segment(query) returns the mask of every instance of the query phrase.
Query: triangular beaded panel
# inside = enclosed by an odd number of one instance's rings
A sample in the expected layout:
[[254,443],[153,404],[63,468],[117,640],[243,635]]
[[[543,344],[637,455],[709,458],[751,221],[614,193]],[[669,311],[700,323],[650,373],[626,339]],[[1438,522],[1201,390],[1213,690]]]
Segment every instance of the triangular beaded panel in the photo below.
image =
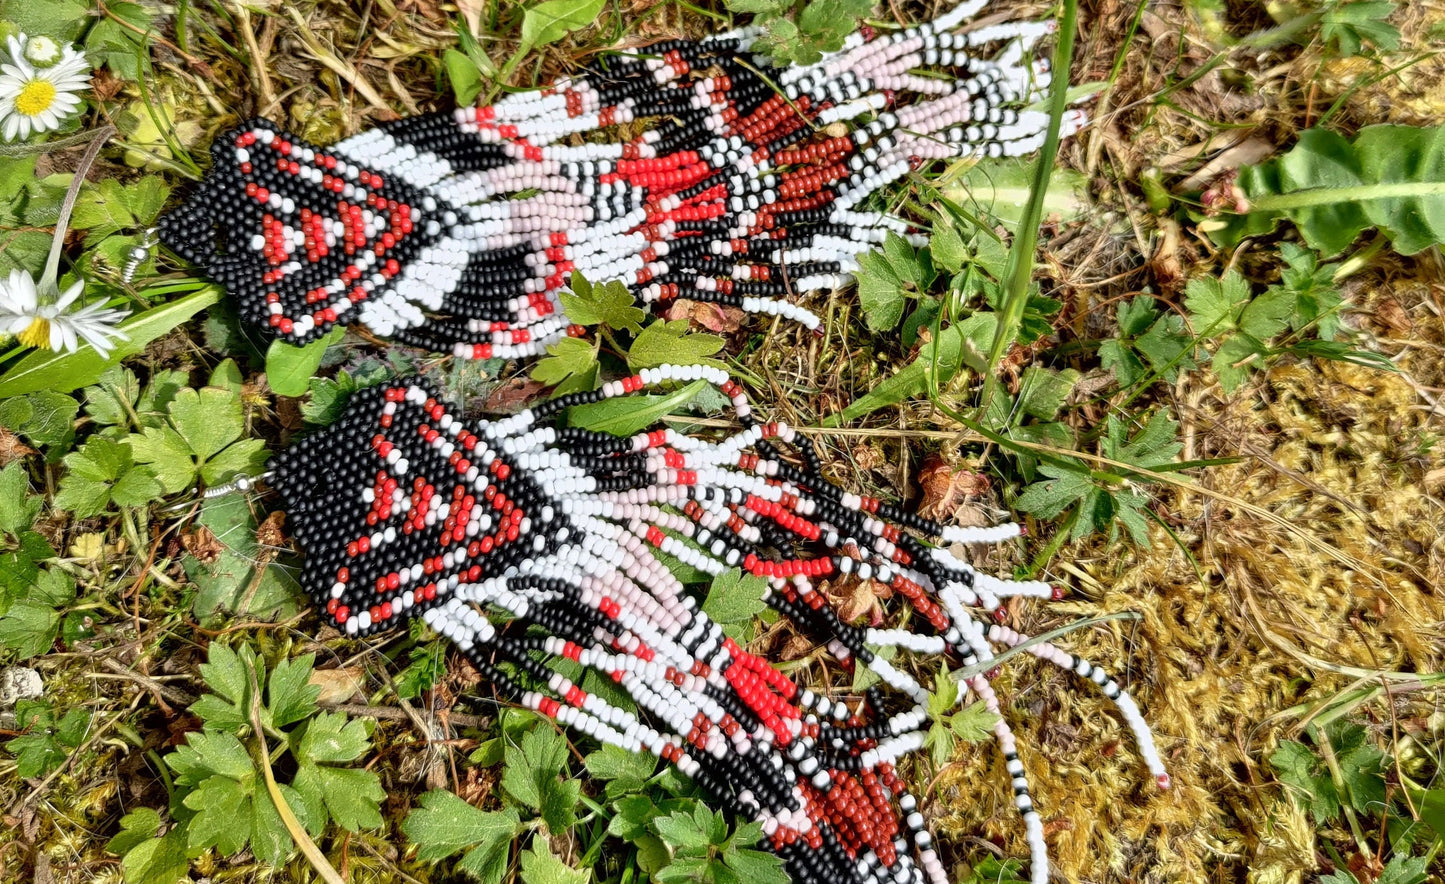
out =
[[431,199],[397,178],[359,167],[339,153],[316,148],[259,119],[228,133],[213,144],[213,168],[186,203],[161,219],[158,232],[167,246],[200,267],[236,298],[241,316],[250,325],[298,345],[317,338],[338,322],[354,321],[353,308],[377,296],[437,234],[424,224],[422,202]]
[[424,387],[408,384],[374,389],[359,395],[341,422],[296,444],[276,462],[272,484],[281,492],[293,532],[306,554],[300,583],[316,604],[324,607],[338,630],[362,635],[416,614],[446,597],[459,582],[476,582],[555,548],[554,533],[567,523],[559,513],[545,520],[531,509],[543,497],[535,482],[473,433]]

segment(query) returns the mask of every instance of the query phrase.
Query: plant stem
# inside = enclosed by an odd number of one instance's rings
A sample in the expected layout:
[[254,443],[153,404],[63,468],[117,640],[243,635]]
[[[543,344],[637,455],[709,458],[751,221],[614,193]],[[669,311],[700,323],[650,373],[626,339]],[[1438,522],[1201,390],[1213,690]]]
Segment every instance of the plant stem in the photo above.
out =
[[1071,67],[1077,19],[1077,0],[1065,0],[1052,65],[1055,76],[1052,83],[1049,109],[1050,119],[1045,140],[1034,165],[1030,195],[1019,223],[1007,266],[1003,306],[999,313],[999,322],[989,354],[989,366],[977,415],[980,420],[985,420],[998,387],[997,370],[1003,355],[1014,342],[1017,329],[1027,304],[1039,225],[1050,176],[1058,151],[1062,119],[1067,105],[1068,73]]
[[1372,853],[1367,843],[1352,805],[1353,795],[1349,794],[1331,742],[1322,727],[1315,732],[1319,735],[1318,743],[1321,755],[1329,771],[1337,792],[1340,797],[1339,803],[1361,855],[1368,856]]
[[261,769],[267,794],[293,841],[318,875],[327,884],[347,884],[330,863],[293,813],[284,795],[280,790],[272,769],[265,731],[262,725],[259,685],[254,670],[250,676],[251,697],[250,720],[259,748],[256,759]]
[[1280,212],[1345,202],[1358,202],[1382,199],[1403,199],[1445,195],[1445,181],[1366,184],[1336,188],[1317,188],[1282,194],[1264,195],[1250,201],[1250,210],[1258,212]]
[[56,297],[59,293],[58,284],[59,264],[71,214],[86,175],[103,148],[115,131],[113,126],[107,125],[94,132],[90,143],[75,172],[59,211],[54,235],[42,276],[36,287],[42,297]]

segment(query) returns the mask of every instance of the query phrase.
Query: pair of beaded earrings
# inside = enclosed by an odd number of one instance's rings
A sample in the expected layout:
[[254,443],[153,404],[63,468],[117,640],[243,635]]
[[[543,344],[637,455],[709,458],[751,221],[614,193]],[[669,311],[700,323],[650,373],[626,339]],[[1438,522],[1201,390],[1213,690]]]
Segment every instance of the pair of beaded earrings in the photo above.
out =
[[[1106,673],[1078,657],[990,621],[1005,596],[1053,597],[1047,584],[993,579],[930,543],[998,543],[1019,535],[1019,527],[948,528],[832,486],[809,442],[784,425],[756,423],[739,387],[711,366],[663,366],[497,420],[467,423],[422,382],[402,381],[358,394],[338,422],[278,455],[271,477],[305,557],[300,583],[340,631],[359,637],[420,615],[517,702],[600,741],[665,759],[738,817],[759,822],[795,882],[946,883],[947,875],[896,762],[923,747],[929,690],[878,652],[888,648],[961,660],[969,690],[997,714],[1003,710],[985,674],[996,648],[1019,648],[1095,682],[1120,710],[1159,785],[1169,783],[1137,706]],[[466,358],[524,358],[581,329],[568,321],[557,295],[574,271],[596,280],[623,279],[647,305],[685,297],[788,318],[816,329],[820,320],[789,297],[842,285],[857,267],[855,252],[909,226],[865,204],[873,194],[923,163],[954,156],[1026,154],[1042,141],[1047,115],[1022,108],[1049,80],[1028,52],[1049,26],[1005,23],[954,33],[985,1],[971,0],[936,21],[883,36],[859,34],[817,64],[762,74],[751,30],[609,57],[542,93],[509,96],[495,105],[401,120],[319,149],[258,120],[213,146],[214,168],[189,200],[160,223],[160,239],[228,289],[246,323],[263,336],[304,344],[340,322],[361,321],[381,336]],[[853,704],[803,688],[723,634],[658,557],[661,552],[713,576],[733,567],[767,579],[765,601],[845,672],[867,667],[881,680]],[[552,425],[563,408],[699,378],[717,385],[731,401],[743,431],[715,443],[663,429],[624,438]],[[846,578],[884,583],[907,604],[911,628],[863,629],[841,620],[816,582]],[[1025,823],[1035,883],[1048,880],[1047,849],[1012,732],[1002,717],[994,730]],[[612,679],[632,701],[629,709],[586,691],[559,671],[562,659]]]

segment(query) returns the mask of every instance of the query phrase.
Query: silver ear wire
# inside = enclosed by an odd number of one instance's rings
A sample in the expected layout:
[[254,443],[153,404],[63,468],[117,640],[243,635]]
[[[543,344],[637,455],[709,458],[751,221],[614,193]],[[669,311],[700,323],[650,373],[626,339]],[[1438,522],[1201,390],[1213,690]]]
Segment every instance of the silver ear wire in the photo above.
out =
[[140,265],[150,258],[158,241],[157,228],[151,227],[144,231],[140,241],[128,251],[126,263],[122,271],[121,277],[123,284],[130,285]]
[[234,493],[248,493],[253,490],[258,482],[263,482],[274,474],[274,471],[267,471],[255,476],[240,476],[229,483],[208,488],[203,491],[199,499],[193,498],[166,506],[160,510],[164,513],[177,512],[188,508],[202,502]]

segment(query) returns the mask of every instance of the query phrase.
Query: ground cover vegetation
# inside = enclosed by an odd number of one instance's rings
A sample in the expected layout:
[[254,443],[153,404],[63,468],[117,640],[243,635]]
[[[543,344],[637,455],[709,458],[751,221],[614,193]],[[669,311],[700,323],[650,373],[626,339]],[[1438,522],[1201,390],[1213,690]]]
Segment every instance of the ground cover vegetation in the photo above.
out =
[[[1445,646],[1445,474],[1437,455],[1444,385],[1445,21],[1436,5],[1334,0],[1249,4],[1214,1],[1008,5],[1010,14],[1061,18],[1073,101],[1085,102],[1092,125],[1036,158],[924,166],[876,199],[933,235],[925,248],[896,237],[863,258],[857,284],[808,305],[826,319],[823,336],[686,301],[664,318],[643,313],[617,281],[574,279],[567,312],[592,330],[531,365],[459,362],[342,330],[304,348],[250,341],[220,292],[167,258],[134,251],[169,200],[201,174],[213,136],[259,114],[323,145],[381,121],[536,85],[609,48],[757,23],[777,60],[810,62],[860,26],[882,29],[937,13],[932,7],[835,0],[444,2],[0,1],[0,31],[12,63],[0,78],[0,274],[9,303],[0,356],[0,665],[36,670],[42,684],[0,710],[0,881],[271,881],[782,882],[758,829],[715,814],[689,783],[649,760],[579,742],[505,703],[423,625],[357,642],[321,628],[299,593],[284,519],[261,494],[202,497],[201,490],[256,473],[290,439],[334,420],[357,389],[422,372],[477,412],[497,413],[665,361],[726,365],[770,412],[811,434],[834,481],[964,525],[1020,514],[1030,535],[986,564],[1067,586],[1065,604],[1009,607],[1012,623],[1036,633],[1076,625],[1064,642],[1121,673],[1153,726],[1176,785],[1165,795],[1145,794],[1117,722],[1061,672],[1006,666],[1004,681],[1058,874],[1068,881],[1220,881],[1412,884],[1445,874],[1445,712],[1439,707]],[[1023,881],[1025,847],[980,707],[943,717],[938,703],[926,750],[909,768],[956,881]],[[813,646],[764,614],[757,578],[691,575],[711,617],[806,681],[817,670]],[[624,434],[666,418],[699,432],[722,427],[717,402],[691,388],[573,415],[574,422]],[[873,583],[829,586],[846,617],[868,621],[888,603]],[[20,304],[18,272],[40,299]]]

